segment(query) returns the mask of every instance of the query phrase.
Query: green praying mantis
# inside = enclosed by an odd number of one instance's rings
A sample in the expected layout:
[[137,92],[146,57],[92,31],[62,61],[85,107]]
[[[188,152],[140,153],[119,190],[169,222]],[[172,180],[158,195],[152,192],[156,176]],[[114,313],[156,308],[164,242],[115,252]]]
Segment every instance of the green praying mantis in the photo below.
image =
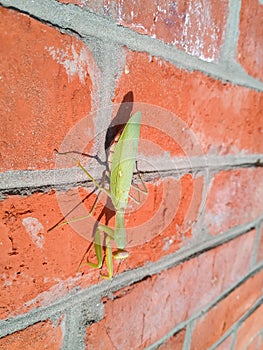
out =
[[[139,111],[133,114],[125,126],[115,146],[111,159],[111,165],[108,164],[109,176],[109,190],[95,180],[89,172],[78,161],[77,164],[100,191],[104,192],[111,200],[116,212],[115,221],[115,229],[103,224],[98,224],[94,237],[94,247],[97,260],[97,263],[87,261],[88,265],[94,268],[101,268],[103,263],[103,251],[101,235],[105,234],[105,241],[106,253],[105,260],[108,274],[101,277],[108,279],[113,277],[113,259],[124,259],[128,257],[128,253],[125,249],[126,245],[126,232],[124,222],[124,217],[128,202],[129,197],[134,198],[130,195],[130,191],[132,184],[133,173],[135,168],[140,133],[141,119],[142,115]],[[114,240],[117,250],[112,252],[111,244]],[[137,188],[141,192],[147,193],[147,189],[143,181],[144,190]],[[95,202],[89,214],[90,215],[95,206]],[[140,180],[142,180],[139,173]]]

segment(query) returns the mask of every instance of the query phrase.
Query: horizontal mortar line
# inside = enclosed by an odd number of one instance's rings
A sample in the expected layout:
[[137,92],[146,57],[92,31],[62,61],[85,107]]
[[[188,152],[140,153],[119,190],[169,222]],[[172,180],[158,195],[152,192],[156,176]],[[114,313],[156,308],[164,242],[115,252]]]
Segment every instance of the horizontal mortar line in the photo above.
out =
[[[239,156],[232,155],[226,156],[215,156],[187,157],[180,158],[167,156],[161,157],[152,157],[141,156],[142,162],[139,160],[138,165],[139,169],[143,174],[146,181],[156,177],[156,175],[162,175],[162,177],[175,176],[179,177],[184,174],[189,173],[194,173],[200,171],[212,170],[217,171],[242,168],[247,167],[256,167],[263,166],[263,154],[253,154],[255,155]],[[61,190],[69,189],[73,186],[88,185],[92,185],[91,181],[83,171],[77,167],[67,169],[65,168],[60,169],[42,170],[15,170],[0,173],[0,193],[8,193],[15,194],[25,190],[25,194],[32,189],[36,189],[40,191],[49,191],[51,188]],[[89,170],[97,180],[101,178],[102,173],[105,168],[101,165],[95,166],[94,161],[89,164]]]
[[263,83],[257,79],[249,76],[239,64],[235,64],[231,61],[224,61],[216,63],[206,62],[196,57],[192,56],[177,48],[160,40],[141,34],[117,24],[109,18],[100,16],[88,10],[84,10],[77,6],[70,4],[63,4],[53,0],[33,0],[29,1],[19,0],[1,0],[0,5],[22,12],[42,22],[60,29],[71,31],[83,38],[91,36],[109,42],[116,43],[120,45],[125,46],[134,51],[145,52],[153,56],[159,57],[169,61],[180,68],[184,68],[191,71],[196,70],[224,81],[228,81],[235,84],[255,89],[259,91],[263,91]]
[[[263,216],[243,226],[234,228],[224,234],[212,238],[208,241],[201,242],[197,244],[193,242],[194,245],[185,248],[168,256],[163,257],[157,262],[153,263],[151,262],[143,266],[136,269],[127,271],[117,276],[110,280],[105,280],[87,289],[79,291],[78,288],[69,292],[67,296],[48,306],[42,307],[32,310],[27,313],[0,321],[0,337],[13,333],[41,321],[50,318],[55,315],[65,313],[67,309],[70,309],[78,304],[92,300],[98,302],[105,296],[111,296],[111,294],[123,288],[137,283],[146,278],[173,268],[182,263],[189,260],[232,240],[246,233],[256,226],[259,222],[263,220]],[[260,271],[263,267],[263,263],[261,263],[244,276],[242,280],[247,278]]]

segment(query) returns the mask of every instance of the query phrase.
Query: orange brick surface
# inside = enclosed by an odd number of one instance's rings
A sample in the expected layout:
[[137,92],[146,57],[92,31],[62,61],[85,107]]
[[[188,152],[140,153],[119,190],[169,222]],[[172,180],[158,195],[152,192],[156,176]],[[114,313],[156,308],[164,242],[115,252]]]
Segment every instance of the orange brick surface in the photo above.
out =
[[261,235],[258,247],[257,258],[257,262],[259,262],[263,260],[263,226],[261,226],[260,232],[261,230]]
[[38,349],[45,350],[43,349],[53,350],[57,350],[61,349],[63,337],[62,329],[60,325],[56,326],[52,325],[51,321],[47,321],[38,323],[23,330],[12,334],[0,339],[0,350],[13,350],[22,349],[27,350]]
[[226,289],[239,280],[248,270],[253,247],[255,232],[253,231],[248,234],[238,238],[224,245],[203,254],[159,275],[147,279],[122,291],[118,292],[113,300],[105,300],[105,318],[101,321],[88,327],[86,341],[88,348],[96,348],[99,343],[103,344],[101,349],[106,349],[110,345],[119,349],[143,349],[159,339],[179,323],[191,317],[195,312],[199,311]]
[[85,239],[78,235],[67,226],[62,227],[47,233],[47,229],[51,227],[62,218],[56,200],[55,194],[52,192],[48,194],[35,194],[30,197],[10,197],[1,203],[1,253],[0,257],[1,275],[1,318],[19,314],[40,305],[48,305],[77,285],[79,279],[76,275],[78,265],[88,243]]
[[222,45],[224,40],[228,10],[228,1],[224,0],[219,2],[213,1],[205,3],[201,1],[192,0],[182,1],[153,1],[149,0],[145,1],[139,0],[134,1],[129,0],[124,2],[119,0],[103,1],[104,6],[93,1],[69,0],[60,0],[61,2],[66,3],[76,4],[82,7],[87,7],[99,14],[109,16],[119,24],[132,29],[142,34],[145,34],[169,43],[193,56],[196,56],[206,61],[216,61],[219,57]]
[[[196,71],[190,72],[180,69],[161,59],[150,57],[146,54],[127,51],[126,60],[126,67],[117,85],[114,102],[120,102],[125,94],[129,91],[133,91],[135,102],[144,102],[151,113],[154,121],[162,111],[157,111],[160,107],[166,110],[168,114],[175,113],[170,118],[171,125],[179,119],[185,122],[195,136],[204,153],[209,154],[221,155],[245,153],[259,153],[263,151],[262,135],[263,125],[263,118],[260,117],[263,106],[263,94],[244,87],[235,86],[228,83],[223,83]],[[178,130],[178,137],[182,134]],[[162,142],[165,146],[165,137]]]
[[232,340],[233,342],[232,337],[233,336],[230,336],[228,337],[219,345],[214,349],[219,350],[224,350],[229,349],[231,348]]
[[[263,291],[263,271],[262,271],[249,279],[236,289],[201,318],[197,322],[192,337],[191,349],[203,349],[208,348],[221,338],[235,322],[237,322],[240,317],[252,307],[261,296]],[[209,334],[206,330],[210,329]]]
[[207,227],[213,235],[221,233],[235,226],[247,223],[255,219],[262,214],[263,200],[263,192],[262,181],[263,171],[261,167],[257,169],[245,169],[229,171],[223,171],[215,175],[215,176],[210,185],[207,197],[205,221]]
[[[81,201],[88,195],[88,191],[80,188],[66,192],[52,192],[45,194],[37,194],[27,197],[10,196],[0,204],[1,212],[1,220],[0,225],[3,234],[1,238],[2,253],[0,258],[2,269],[1,273],[2,293],[2,318],[6,317],[11,314],[18,314],[37,305],[49,304],[55,301],[58,296],[55,290],[62,296],[70,289],[83,283],[87,285],[98,283],[100,270],[95,270],[84,264],[77,275],[77,269],[85,251],[93,240],[92,236],[97,220],[104,224],[107,216],[110,220],[109,225],[114,225],[113,212],[107,210],[103,203],[97,207],[92,218],[56,228],[50,232],[46,231],[62,220],[63,216],[71,212],[65,219],[68,220],[87,215],[96,197],[95,195],[87,199],[84,206]],[[114,273],[141,266],[150,261],[156,261],[162,257],[175,251],[182,245],[191,238],[192,222],[198,220],[200,202],[202,197],[202,178],[193,179],[189,174],[178,181],[169,177],[155,184],[148,184],[149,194],[139,207],[133,204],[134,208],[127,211],[125,223],[127,231],[127,248],[130,254],[128,258],[121,262],[115,261],[114,268]],[[193,187],[196,183],[201,190],[197,202],[193,201]],[[96,262],[93,246],[88,252],[87,259]],[[80,271],[85,273],[85,282],[81,281]],[[174,203],[167,211],[166,207],[167,201]],[[106,210],[105,214],[100,220],[100,213]]]
[[242,4],[241,8],[239,29],[240,33],[238,44],[237,59],[242,65],[248,74],[263,81],[263,64],[262,60],[263,54],[263,28],[262,24],[263,10],[263,4],[258,0],[242,0]]
[[165,342],[165,343],[158,347],[159,350],[163,350],[178,349],[178,350],[183,349],[184,341],[186,330],[184,329],[175,334]]
[[263,305],[262,305],[256,309],[244,322],[240,328],[237,333],[237,336],[235,344],[235,349],[243,349],[260,330],[262,330],[263,326]]
[[263,346],[262,335],[260,334],[254,338],[247,347],[247,350],[258,350],[258,349],[262,350]]
[[[57,30],[18,12],[1,8],[0,13],[1,18],[0,27],[1,57],[0,61],[1,79],[1,98],[0,107],[1,113],[0,136],[1,148],[0,167],[2,171],[17,169],[49,169],[54,167],[54,149],[59,147],[65,136],[80,119],[87,117],[91,109],[91,91],[93,84],[91,78],[96,69],[89,49],[78,39],[61,33]],[[93,122],[90,118],[87,127],[92,135],[93,127]]]
[[[0,339],[0,350],[31,349],[59,349],[86,342],[86,349],[143,349],[167,339],[158,349],[182,349],[201,350],[213,347],[218,350],[263,350],[263,306],[253,309],[262,299],[263,271],[259,269],[263,258],[263,228],[262,219],[263,197],[261,157],[263,153],[263,97],[261,84],[263,80],[263,3],[258,0],[241,0],[232,8],[233,1],[180,0],[176,1],[152,0],[70,0],[19,2],[9,0],[0,5],[0,170],[7,181],[0,189],[0,324],[7,335]],[[94,235],[99,222],[114,227],[116,218],[111,202],[103,192],[90,218],[55,227],[58,223],[88,214],[99,192],[80,186],[80,178],[75,180],[75,159],[62,155],[55,157],[54,150],[83,152],[102,156],[107,120],[130,113],[131,107],[119,104],[126,100],[132,102],[133,112],[141,110],[142,116],[137,167],[142,170],[148,193],[142,194],[132,188],[131,193],[140,203],[129,200],[125,216],[128,259],[113,261],[113,280],[102,281],[102,275],[107,273],[106,238],[102,233],[103,267],[96,270],[85,262],[97,262],[94,246]],[[96,178],[98,169],[94,162],[89,168],[90,158],[75,153]],[[43,187],[46,176],[50,179],[50,190]],[[114,235],[111,244],[113,252],[117,249]],[[13,177],[21,175],[17,187]],[[31,185],[20,183],[30,177]],[[106,24],[107,33],[103,33],[102,23]]]

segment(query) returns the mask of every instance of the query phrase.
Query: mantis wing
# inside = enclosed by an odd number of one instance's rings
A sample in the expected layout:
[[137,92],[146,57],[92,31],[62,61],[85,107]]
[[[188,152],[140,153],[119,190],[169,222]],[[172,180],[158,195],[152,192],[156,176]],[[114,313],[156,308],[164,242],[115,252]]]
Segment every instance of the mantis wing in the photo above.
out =
[[125,210],[128,201],[128,197],[131,185],[138,149],[139,136],[140,132],[141,112],[136,112],[130,119],[126,125],[115,148],[111,166],[110,186],[110,190],[113,204],[117,210]]

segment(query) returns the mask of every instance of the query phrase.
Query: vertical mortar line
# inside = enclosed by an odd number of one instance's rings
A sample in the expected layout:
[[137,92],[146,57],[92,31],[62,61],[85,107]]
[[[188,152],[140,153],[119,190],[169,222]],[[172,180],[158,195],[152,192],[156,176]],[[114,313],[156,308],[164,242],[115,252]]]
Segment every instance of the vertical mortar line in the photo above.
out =
[[186,327],[186,332],[183,346],[182,350],[189,350],[191,348],[192,338],[194,328],[197,321],[197,319],[191,321],[190,322]]
[[229,0],[228,14],[227,25],[225,35],[225,40],[222,49],[221,56],[221,60],[226,63],[226,64],[231,66],[232,64],[236,63],[235,56],[238,42],[239,34],[239,28],[240,14],[241,4],[242,0]]
[[96,110],[93,110],[94,114],[95,131],[94,150],[101,159],[105,161],[105,154],[103,145],[104,145],[106,133],[111,120],[113,108],[112,103],[112,99],[114,96],[116,84],[116,77],[118,77],[119,69],[119,60],[121,56],[121,51],[119,46],[111,42],[107,42],[97,39],[89,40],[91,39],[86,39],[85,41],[88,45],[92,53],[101,72],[101,76],[97,78],[100,80],[97,81],[99,97],[98,95]]
[[232,340],[230,346],[230,350],[236,350],[235,347],[236,340],[237,336],[238,322],[237,322],[234,328],[234,331],[232,333]]
[[205,222],[206,202],[209,190],[209,188],[211,184],[213,179],[214,171],[210,169],[208,167],[203,171],[204,177],[204,188],[202,194],[201,212],[199,216],[199,222],[196,229],[194,229],[194,234],[194,238],[195,242],[199,242],[199,239],[204,240],[207,238],[211,239],[211,236],[207,230],[205,226]]
[[66,311],[65,332],[65,334],[63,340],[63,344],[61,350],[69,350],[73,349],[78,350],[84,350],[85,348],[84,335],[85,337],[85,328],[81,327],[81,305],[77,305],[79,306],[72,307]]
[[257,262],[258,252],[259,244],[261,240],[261,234],[262,222],[260,221],[256,226],[256,235],[253,250],[251,259],[250,264],[250,269],[253,269]]
[[201,211],[200,211],[198,219],[198,223],[194,231],[195,240],[201,238],[203,239],[210,235],[206,232],[205,227],[204,219],[205,215],[205,210],[207,197],[209,188],[211,181],[211,176],[210,171],[207,166],[206,169],[201,172],[203,174],[204,178],[204,187],[202,193],[202,198],[200,206]]

